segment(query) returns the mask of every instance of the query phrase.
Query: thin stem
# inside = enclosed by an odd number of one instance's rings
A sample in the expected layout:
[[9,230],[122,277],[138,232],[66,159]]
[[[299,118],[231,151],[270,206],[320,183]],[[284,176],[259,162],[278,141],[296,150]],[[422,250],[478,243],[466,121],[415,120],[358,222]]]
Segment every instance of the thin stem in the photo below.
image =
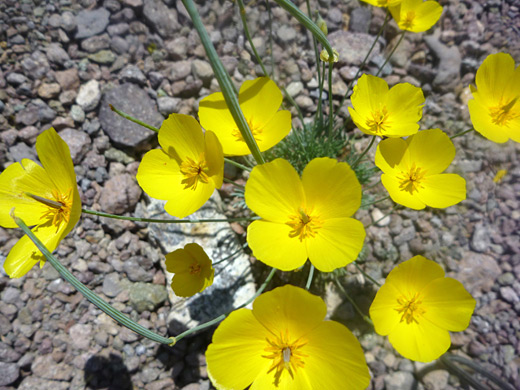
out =
[[131,116],[117,109],[111,104],[109,104],[110,109],[122,117],[133,122],[151,130],[157,133],[159,133],[159,129],[142,121]]
[[253,169],[249,167],[239,163],[229,158],[226,158],[225,156],[224,161],[241,169],[246,171],[250,171]]
[[376,136],[372,136],[372,138],[369,144],[366,148],[359,156],[354,162],[351,166],[352,170],[353,169],[360,163],[362,159],[368,152],[374,143],[376,138]]
[[269,45],[270,51],[271,71],[271,77],[273,80],[275,79],[274,66],[273,41],[273,37],[272,24],[273,24],[272,13],[271,8],[269,4],[269,0],[266,0],[266,8],[268,13],[269,23]]
[[328,95],[329,101],[329,114],[328,133],[329,139],[332,135],[334,119],[333,105],[332,86],[332,79],[333,61],[333,57],[329,57],[328,70],[328,87],[329,91]]
[[227,222],[231,222],[252,221],[258,218],[251,218],[247,217],[223,219],[197,219],[187,220],[163,219],[145,218],[124,216],[111,214],[87,209],[82,209],[83,213],[120,220],[126,220],[139,222],[158,223],[170,223],[174,224],[195,223]]
[[362,318],[364,321],[373,326],[373,322],[372,321],[369,317],[364,314],[347,292],[341,284],[337,278],[335,278],[334,281],[335,284],[338,288],[352,305],[354,308]]
[[66,268],[58,261],[38,238],[34,234],[22,220],[12,214],[12,216],[15,222],[33,242],[49,262],[58,272],[62,277],[81,293],[84,297],[109,316],[122,325],[139,334],[147,338],[156,342],[172,346],[177,342],[174,337],[167,338],[157,334],[133,321],[102,299],[83,284]]
[[468,129],[455,134],[456,135],[451,136],[450,139],[453,139],[461,136],[473,131],[474,129],[472,128],[470,129]]
[[302,123],[303,124],[304,119],[303,114],[300,108],[297,104],[293,98],[288,92],[284,86],[282,89],[285,97],[297,111],[298,116],[300,120]]
[[[319,90],[318,99],[317,112],[319,116],[320,124],[321,125],[323,124],[323,120],[322,103],[322,99],[324,83],[324,79],[323,77],[319,83]],[[323,76],[325,73],[325,64],[326,63],[322,62],[322,70]],[[320,63],[318,63],[317,67],[319,70],[320,64]]]
[[255,294],[246,302],[235,309],[232,310],[225,314],[223,314],[211,320],[186,331],[175,337],[176,340],[178,341],[192,333],[211,326],[225,319],[230,313],[234,311],[242,308],[248,305],[258,297],[262,293],[269,283],[276,272],[276,268],[273,268],[268,276],[264,282],[259,288]]
[[382,202],[390,198],[391,197],[387,196],[382,198],[381,198],[377,200],[363,204],[361,204],[360,208],[366,207],[368,206]]
[[384,215],[380,218],[365,226],[363,227],[366,229],[369,227],[378,223],[387,217],[392,214],[399,205],[398,204],[394,204],[394,205],[390,211],[386,214]]
[[310,290],[309,289],[311,285],[315,269],[315,267],[311,264],[308,277],[305,288],[306,290]]
[[216,262],[213,262],[212,265],[214,266],[226,261],[232,258],[243,250],[248,246],[247,242],[234,252],[227,256]]
[[[316,38],[311,33],[312,37],[313,47],[315,55],[316,67],[318,79],[318,85],[322,84],[321,80],[320,63],[320,56]],[[312,18],[312,13],[309,0],[306,0],[307,11],[309,18]],[[318,114],[319,112],[319,104],[318,106]]]
[[233,185],[238,188],[244,189],[246,187],[242,185],[241,185],[230,179],[228,179],[224,177],[223,180],[225,182]]
[[268,73],[264,65],[262,60],[259,55],[254,44],[251,36],[249,30],[246,17],[246,13],[244,5],[243,0],[238,0],[237,2],[239,7],[239,11],[243,26],[246,37],[259,64],[265,76],[268,76]]
[[356,268],[363,274],[363,276],[369,280],[376,285],[380,287],[382,285],[378,282],[363,270],[360,266],[355,260],[353,263]]
[[399,46],[403,39],[405,35],[405,31],[403,30],[401,33],[401,35],[397,43],[394,47],[389,55],[385,60],[381,67],[379,69],[375,76],[377,77],[378,76],[389,61],[396,50]]

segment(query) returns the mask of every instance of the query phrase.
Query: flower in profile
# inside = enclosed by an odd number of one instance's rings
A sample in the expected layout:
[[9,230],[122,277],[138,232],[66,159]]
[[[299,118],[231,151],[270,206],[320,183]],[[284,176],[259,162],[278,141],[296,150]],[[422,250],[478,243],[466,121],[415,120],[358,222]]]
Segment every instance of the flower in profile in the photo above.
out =
[[[261,77],[254,80],[245,81],[240,88],[238,100],[241,109],[260,150],[264,151],[272,147],[282,140],[289,132],[291,128],[291,113],[286,110],[278,111],[283,99],[282,93],[273,81],[266,77]],[[241,134],[227,106],[222,93],[213,93],[199,102],[199,116],[202,127],[215,133],[222,145],[225,155],[248,155],[250,151]]]
[[478,69],[476,75],[476,87],[470,86],[473,97],[468,103],[471,120],[476,131],[493,142],[503,143],[511,139],[516,142],[520,142],[520,66],[515,68],[515,63],[510,54],[502,53],[490,54]]
[[168,201],[165,206],[165,210],[171,215],[179,218],[183,218],[197,211],[210,197],[216,188],[220,188],[223,181],[223,168],[224,164],[222,148],[214,132],[208,131],[204,134],[198,122],[190,116],[178,114],[171,114],[162,124],[159,133],[158,138],[161,149],[151,150],[145,154],[139,166],[137,174],[137,180],[142,189],[151,197]]
[[362,248],[365,235],[363,224],[351,217],[361,205],[361,186],[349,165],[330,158],[315,158],[305,167],[301,179],[295,169],[283,158],[253,168],[245,187],[245,200],[248,207],[263,219],[250,223],[247,232],[247,241],[255,257],[270,266],[286,271],[293,270],[303,265],[308,258],[315,267],[321,271],[328,272],[354,261]]
[[352,106],[348,109],[353,121],[360,130],[366,134],[384,137],[402,137],[414,134],[419,130],[418,122],[422,116],[422,108],[425,101],[422,89],[407,83],[400,83],[389,89],[388,85],[383,79],[370,75],[363,74],[359,79],[351,97]]
[[390,5],[389,10],[400,29],[415,32],[424,32],[431,28],[439,19],[442,13],[443,8],[438,2],[431,0],[423,2],[423,0],[402,0],[399,5],[391,6]]
[[391,271],[387,277],[384,285],[378,291],[369,311],[377,333],[384,336],[388,335],[390,343],[404,357],[415,361],[428,362],[436,359],[446,352],[451,343],[449,331],[462,331],[467,328],[476,303],[460,282],[452,278],[445,277],[443,269],[433,261],[420,256],[416,256],[400,264]]
[[343,325],[334,321],[324,321],[327,310],[325,303],[318,297],[300,288],[289,285],[285,285],[263,294],[254,301],[252,311],[244,308],[232,312],[218,327],[206,352],[208,375],[215,387],[220,390],[227,389],[241,390],[251,386],[250,390],[265,389],[305,390],[320,389],[364,389],[369,385],[370,377],[361,346],[353,334]]
[[404,0],[361,0],[363,1],[374,6],[381,7],[389,7],[394,6],[399,4]]
[[[7,228],[16,228],[16,224],[10,215],[11,210],[29,226],[34,226],[32,232],[39,238],[49,251],[54,251],[60,242],[73,228],[79,220],[81,213],[81,202],[76,182],[76,178],[68,146],[59,136],[54,129],[50,128],[39,135],[36,141],[36,150],[42,166],[28,159],[24,159],[19,163],[15,163],[7,167],[0,175],[0,226]],[[40,262],[40,268],[45,264],[45,258],[33,243],[28,236],[23,236],[12,248],[4,263],[4,269],[11,278],[23,277],[36,263]]]
[[189,297],[201,292],[213,283],[214,271],[211,261],[201,246],[195,243],[189,243],[183,248],[171,252],[166,255],[166,267],[167,271],[174,274],[171,282],[171,286],[175,294],[180,297]]
[[455,147],[447,135],[439,129],[421,131],[405,140],[392,138],[381,141],[378,146],[375,158],[375,163],[383,172],[381,180],[393,201],[406,207],[418,210],[429,206],[435,208],[445,208],[458,203],[466,198],[466,191],[465,180],[457,174],[442,173],[451,163],[455,155]]

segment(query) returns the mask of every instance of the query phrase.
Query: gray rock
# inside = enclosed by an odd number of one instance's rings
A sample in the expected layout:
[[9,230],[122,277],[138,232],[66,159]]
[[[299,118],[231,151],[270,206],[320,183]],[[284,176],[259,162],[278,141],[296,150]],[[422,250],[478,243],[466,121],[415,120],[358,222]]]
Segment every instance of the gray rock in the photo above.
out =
[[24,74],[33,80],[40,79],[44,76],[47,75],[50,70],[50,67],[48,62],[47,57],[44,53],[38,50],[32,52],[30,57],[24,58],[21,62],[22,67],[24,70]]
[[119,36],[124,35],[129,31],[129,27],[128,23],[120,23],[116,24],[113,24],[108,26],[107,31],[110,36]]
[[356,33],[361,33],[368,34],[370,26],[371,18],[371,9],[367,7],[360,7],[353,10],[350,15],[349,27],[349,31]]
[[[349,65],[360,65],[368,52],[374,40],[374,37],[368,34],[360,33],[354,33],[340,30],[329,34],[328,39],[331,45],[338,51],[339,57],[338,66]],[[379,45],[376,45],[369,56],[369,60],[380,53],[380,49]]]
[[296,97],[303,91],[304,87],[303,83],[300,81],[293,81],[287,86],[286,90],[288,94],[294,98]]
[[70,116],[75,122],[79,123],[83,123],[85,119],[85,113],[82,108],[78,105],[72,105],[70,109]]
[[92,54],[88,54],[88,59],[99,64],[106,65],[112,64],[116,59],[116,56],[112,51],[108,50],[101,50],[97,52]]
[[49,380],[39,378],[31,376],[26,376],[17,389],[22,390],[32,390],[36,389],[41,390],[68,390],[70,383],[61,381]]
[[297,34],[296,30],[294,28],[287,24],[283,24],[276,30],[276,34],[279,40],[284,44],[286,44],[291,42],[296,38]]
[[120,0],[123,4],[131,7],[138,8],[136,7],[141,7],[143,4],[143,0]]
[[3,342],[0,342],[0,362],[11,363],[9,362],[14,362],[18,361],[21,356],[21,354],[16,351],[10,347],[10,346]]
[[97,106],[101,98],[101,94],[98,81],[93,79],[82,85],[76,98],[76,103],[86,112],[94,110]]
[[138,84],[142,86],[146,84],[146,78],[140,69],[136,65],[130,64],[124,68],[120,71],[118,76],[121,82],[129,82]]
[[16,87],[24,83],[28,82],[28,79],[23,74],[14,72],[12,72],[7,75],[6,79],[7,83]]
[[153,280],[154,272],[150,272],[149,268],[147,269],[140,264],[145,259],[141,256],[135,256],[128,259],[124,261],[123,269],[127,275],[128,279],[133,282],[152,282]]
[[70,327],[69,332],[71,343],[74,347],[83,350],[88,350],[90,343],[92,335],[92,325],[88,324],[81,324],[77,323]]
[[137,312],[149,311],[153,311],[165,302],[168,297],[165,286],[140,282],[138,283],[131,283],[129,290],[129,303]]
[[95,10],[84,10],[79,12],[76,17],[77,31],[75,37],[77,39],[82,39],[91,37],[101,33],[105,30],[109,23],[109,18],[110,14],[109,11],[103,8],[99,8]]
[[462,59],[459,50],[456,46],[449,47],[441,43],[435,35],[424,36],[425,42],[433,52],[436,57],[438,58],[439,62],[437,73],[433,81],[432,85],[437,91],[445,93],[446,92],[453,91],[460,83],[460,71]]
[[475,298],[479,297],[484,293],[490,291],[495,284],[495,281],[502,272],[496,261],[490,256],[469,251],[466,251],[459,263],[459,272],[455,273],[452,275],[447,275],[455,278],[461,282],[469,293]]
[[68,54],[59,44],[55,43],[51,43],[47,48],[46,52],[48,60],[58,65],[64,66],[67,61],[70,61],[70,58]]
[[110,44],[110,48],[114,51],[119,54],[123,54],[127,52],[130,46],[130,45],[127,40],[120,36],[115,36],[111,38]]
[[384,377],[385,389],[388,390],[411,390],[414,388],[414,384],[415,380],[413,374],[409,372],[394,372]]
[[69,33],[74,31],[77,27],[76,18],[72,12],[66,11],[61,14],[61,28]]
[[40,97],[44,99],[50,99],[54,98],[58,96],[61,90],[60,84],[56,83],[44,83],[39,86],[37,93]]
[[204,85],[209,85],[213,76],[213,70],[209,62],[202,60],[195,59],[191,64],[191,69],[194,76],[199,79],[203,81]]
[[166,117],[170,115],[172,113],[178,112],[179,106],[180,102],[181,104],[181,99],[177,98],[167,97],[161,97],[157,99],[157,102],[159,111],[162,115]]
[[110,47],[110,38],[108,34],[103,34],[101,35],[93,36],[82,41],[81,44],[81,48],[85,51],[89,53],[94,53],[99,51],[103,49],[106,49]]
[[0,386],[5,386],[9,385],[13,383],[18,379],[19,375],[19,367],[14,363],[8,363],[0,362]]
[[155,89],[159,87],[164,79],[164,76],[159,72],[152,71],[148,73],[148,78],[153,89],[154,88]]
[[470,244],[471,248],[477,252],[483,253],[487,251],[491,243],[490,236],[491,232],[488,226],[480,223],[475,226],[475,227]]
[[128,174],[121,174],[109,179],[105,184],[100,194],[99,203],[103,211],[114,214],[122,214],[133,209],[140,198],[141,193],[141,189],[136,183],[134,178]]
[[184,80],[191,72],[191,62],[189,61],[178,61],[173,63],[170,69],[169,79],[172,81]]
[[74,67],[63,71],[59,71],[55,72],[56,79],[60,86],[62,90],[75,90],[79,87],[80,83],[77,67]]
[[178,21],[176,9],[167,7],[161,0],[144,0],[143,11],[144,17],[149,23],[159,34],[163,38],[167,38],[171,37],[180,29],[180,25]]
[[448,386],[449,372],[444,370],[434,370],[426,373],[422,379],[422,380],[427,390],[445,390]]
[[154,132],[123,118],[111,111],[109,104],[113,104],[118,109],[155,127],[159,127],[163,120],[162,115],[158,112],[154,103],[143,89],[131,83],[127,83],[116,87],[105,93],[99,115],[99,119],[102,127],[105,132],[115,144],[127,147],[134,148],[140,146],[154,135]]
[[103,278],[103,282],[102,291],[106,296],[112,298],[117,296],[122,290],[122,288],[120,282],[119,274],[117,273],[112,273],[107,275]]
[[179,61],[186,58],[188,42],[187,37],[177,37],[170,41],[166,41],[165,48],[170,59],[174,61]]
[[69,147],[74,164],[79,164],[79,163],[90,149],[91,141],[89,136],[85,132],[76,130],[71,128],[67,128],[60,132],[59,134]]
[[63,381],[67,381],[71,379],[73,374],[73,367],[63,363],[57,363],[52,359],[47,356],[41,355],[42,356],[37,356],[31,366],[31,370],[34,375],[41,378],[48,379],[58,380]]
[[505,301],[510,303],[513,304],[517,302],[520,302],[520,300],[517,294],[513,288],[509,286],[504,286],[506,287],[501,287],[499,291],[501,296]]
[[33,99],[27,106],[26,108],[18,112],[15,117],[15,122],[18,124],[23,124],[27,126],[32,125],[38,122],[51,122],[56,116],[56,112],[50,108],[47,104],[40,99]]
[[13,159],[13,160],[19,162],[23,160],[21,159],[28,158],[34,161],[38,161],[38,158],[34,149],[28,146],[24,143],[20,142],[15,145],[11,146],[9,149],[9,153]]

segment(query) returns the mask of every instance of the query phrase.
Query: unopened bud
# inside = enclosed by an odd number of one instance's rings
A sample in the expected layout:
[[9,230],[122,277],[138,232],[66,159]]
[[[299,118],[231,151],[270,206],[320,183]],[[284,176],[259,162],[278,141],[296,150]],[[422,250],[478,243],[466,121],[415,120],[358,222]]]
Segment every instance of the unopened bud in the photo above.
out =
[[[323,49],[320,54],[320,59],[325,62],[331,62],[330,59],[328,51],[325,49]],[[333,49],[333,62],[335,63],[339,61],[339,54],[336,49]]]

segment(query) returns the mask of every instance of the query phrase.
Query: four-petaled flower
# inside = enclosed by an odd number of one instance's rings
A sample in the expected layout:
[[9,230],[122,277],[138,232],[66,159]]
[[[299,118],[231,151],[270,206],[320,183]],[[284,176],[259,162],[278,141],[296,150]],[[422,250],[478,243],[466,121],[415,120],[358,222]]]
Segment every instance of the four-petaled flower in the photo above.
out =
[[315,267],[321,271],[328,272],[354,261],[362,248],[365,235],[363,224],[351,217],[359,207],[361,202],[361,187],[354,173],[348,165],[329,158],[315,158],[304,169],[301,180],[295,169],[283,158],[255,167],[252,171],[245,187],[245,200],[248,207],[262,218],[250,224],[247,233],[247,240],[255,257],[270,266],[286,271],[293,270],[303,265],[308,258]]
[[410,208],[418,210],[428,206],[436,208],[445,208],[460,202],[466,198],[465,180],[457,174],[446,174],[442,173],[451,163],[455,155],[455,147],[447,135],[438,129],[423,130],[405,140],[392,138],[381,141],[378,146],[375,158],[375,163],[383,172],[381,180],[393,201]]
[[278,389],[293,390],[332,389],[364,389],[369,385],[370,377],[361,346],[354,336],[346,327],[335,321],[324,321],[327,310],[325,303],[318,297],[300,288],[289,285],[285,285],[263,294],[254,301],[252,310],[240,309],[231,313],[219,326],[216,331],[206,353],[208,374],[215,388],[240,390],[248,387],[252,390]]
[[[289,111],[285,110],[278,111],[283,99],[282,93],[273,81],[266,77],[262,77],[254,80],[245,81],[240,88],[238,100],[241,109],[260,150],[264,151],[272,147],[282,140],[289,132],[291,128],[291,115]],[[213,93],[199,102],[199,120],[204,129],[214,131],[222,145],[224,155],[248,155],[250,151],[241,134],[227,106],[222,93]]]
[[462,331],[467,328],[476,303],[460,282],[452,278],[445,277],[443,269],[433,261],[420,256],[416,256],[411,259],[402,263],[393,269],[387,277],[384,285],[378,291],[369,311],[377,333],[384,336],[388,335],[390,343],[404,357],[415,361],[428,362],[436,359],[447,351],[451,343],[449,331]]
[[476,87],[470,86],[474,99],[468,102],[470,116],[475,130],[492,141],[499,143],[503,143],[511,139],[516,142],[520,142],[520,66],[515,68],[515,63],[511,55],[504,53],[490,54],[478,69],[476,75]]
[[[52,127],[45,131],[37,137],[36,148],[42,167],[29,159],[24,159],[19,163],[15,163],[6,168],[0,175],[0,226],[8,228],[18,227],[10,215],[11,210],[29,226],[35,226],[32,231],[50,251],[55,250],[59,243],[73,228],[79,220],[81,213],[81,202],[76,182],[76,178],[68,146],[58,135]],[[25,235],[13,247],[5,260],[4,269],[11,278],[23,277],[36,263],[40,262],[40,268],[45,264],[45,258],[29,238]]]
[[150,196],[157,199],[168,200],[164,208],[169,214],[179,218],[183,218],[198,210],[210,197],[216,188],[220,188],[223,181],[223,169],[224,163],[221,145],[213,132],[207,131],[204,135],[198,122],[190,116],[178,114],[171,114],[161,125],[158,138],[161,149],[151,150],[145,154],[138,168],[137,180],[142,189]]
[[399,4],[388,8],[400,29],[415,32],[423,32],[431,28],[439,19],[442,13],[442,7],[437,1],[430,0],[423,2],[423,0],[404,0]]
[[166,254],[166,267],[167,271],[174,274],[171,282],[171,286],[175,294],[180,297],[189,297],[199,292],[201,292],[213,283],[214,271],[211,261],[202,247],[195,243],[191,243],[182,248]]
[[354,88],[351,100],[353,107],[348,108],[353,121],[360,130],[366,134],[384,137],[403,137],[416,133],[419,129],[418,121],[422,118],[422,109],[425,99],[421,89],[408,83],[400,83],[389,89],[387,83],[383,79],[370,75],[363,74]]

